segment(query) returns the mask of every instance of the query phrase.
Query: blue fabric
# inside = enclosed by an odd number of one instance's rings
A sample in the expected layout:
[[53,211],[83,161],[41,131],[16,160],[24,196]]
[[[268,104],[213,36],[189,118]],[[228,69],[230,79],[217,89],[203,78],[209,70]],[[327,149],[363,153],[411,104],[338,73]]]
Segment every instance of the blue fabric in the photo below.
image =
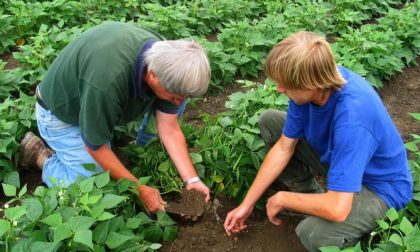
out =
[[134,83],[136,92],[136,96],[141,97],[143,97],[146,92],[145,91],[147,90],[142,90],[147,87],[149,87],[145,85],[144,86],[142,77],[144,73],[145,69],[144,59],[145,57],[145,52],[152,47],[156,40],[149,40],[143,47],[136,61],[136,63],[135,82]]
[[[142,122],[139,128],[136,140],[136,144],[141,145],[139,146],[144,146],[152,140],[158,138],[157,134],[152,133],[148,133],[146,130],[152,116],[154,116],[154,110],[153,108],[148,111],[144,117]],[[189,99],[185,99],[178,109],[177,113],[179,118],[181,117],[186,107],[188,100]]]
[[411,173],[408,165],[407,156],[403,142],[385,107],[376,92],[365,79],[343,67],[338,68],[347,83],[338,91],[334,91],[325,105],[320,107],[313,104],[298,105],[290,101],[285,125],[283,132],[287,137],[294,138],[304,137],[308,142],[320,155],[322,164],[329,165],[328,181],[327,186],[329,190],[344,192],[360,192],[363,184],[380,196],[390,206],[401,210],[412,198],[413,185]]
[[[56,180],[56,184],[60,186],[65,187],[75,182],[78,176],[89,177],[96,173],[103,171],[103,170],[91,156],[86,152],[84,143],[81,137],[81,132],[79,126],[65,123],[60,120],[49,111],[44,109],[37,102],[36,107],[36,116],[38,129],[41,136],[56,153],[45,161],[42,171],[42,181],[50,187],[54,185],[53,180]],[[81,164],[94,164],[96,167],[96,171],[90,171],[85,169]]]

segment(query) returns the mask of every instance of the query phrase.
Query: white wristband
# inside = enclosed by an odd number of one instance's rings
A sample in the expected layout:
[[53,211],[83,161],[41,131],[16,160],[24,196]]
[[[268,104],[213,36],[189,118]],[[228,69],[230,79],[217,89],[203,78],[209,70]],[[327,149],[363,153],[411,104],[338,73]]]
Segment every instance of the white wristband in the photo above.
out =
[[185,185],[189,185],[200,181],[202,180],[197,176],[195,177],[190,178],[185,181],[184,182]]

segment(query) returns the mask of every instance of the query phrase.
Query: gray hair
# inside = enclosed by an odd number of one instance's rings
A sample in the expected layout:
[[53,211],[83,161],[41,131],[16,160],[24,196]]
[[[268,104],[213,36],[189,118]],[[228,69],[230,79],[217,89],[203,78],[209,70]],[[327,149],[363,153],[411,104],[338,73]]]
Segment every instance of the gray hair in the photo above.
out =
[[148,69],[153,71],[159,78],[161,86],[170,92],[179,95],[190,97],[202,96],[207,90],[209,83],[211,74],[210,67],[206,52],[203,47],[194,41],[184,40],[169,40],[167,41],[157,41],[152,46],[145,54],[144,62],[148,67]]

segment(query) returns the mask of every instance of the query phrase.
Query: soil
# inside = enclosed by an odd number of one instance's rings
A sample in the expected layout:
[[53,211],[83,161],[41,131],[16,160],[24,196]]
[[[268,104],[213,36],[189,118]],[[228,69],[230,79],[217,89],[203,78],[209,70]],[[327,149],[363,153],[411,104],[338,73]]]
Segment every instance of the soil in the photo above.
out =
[[[247,221],[248,227],[244,232],[231,236],[226,235],[223,228],[223,223],[227,213],[239,204],[231,199],[215,196],[206,206],[201,216],[195,211],[198,221],[186,220],[177,220],[180,224],[178,239],[172,243],[164,244],[160,251],[206,252],[211,251],[287,251],[299,252],[305,251],[295,234],[294,229],[302,218],[298,216],[281,216],[283,223],[279,226],[275,226],[269,222],[264,212],[255,210]],[[420,104],[418,96],[420,92],[420,64],[405,69],[403,73],[398,74],[385,83],[384,87],[378,91],[391,116],[405,141],[411,140],[410,134],[420,134],[420,123],[410,117],[409,112],[420,112]],[[202,126],[200,114],[207,113],[213,116],[225,110],[224,105],[231,93],[238,91],[245,91],[245,89],[238,85],[226,87],[224,91],[216,96],[205,96],[194,108],[190,107],[185,111],[184,121],[198,127]],[[21,173],[21,180],[22,184],[28,183],[28,190],[33,192],[37,185],[42,184],[39,170],[29,172]],[[14,68],[17,64],[10,55],[0,55],[0,59],[8,61],[7,69]],[[0,196],[0,205],[7,201],[4,197]],[[189,210],[180,208],[183,213],[188,216]],[[200,200],[192,201],[199,205]],[[192,197],[200,197],[198,193]]]
[[165,206],[165,210],[169,213],[177,216],[185,220],[197,221],[203,214],[206,207],[205,194],[195,190],[188,191],[184,189],[178,198],[172,201],[166,201],[168,202]]

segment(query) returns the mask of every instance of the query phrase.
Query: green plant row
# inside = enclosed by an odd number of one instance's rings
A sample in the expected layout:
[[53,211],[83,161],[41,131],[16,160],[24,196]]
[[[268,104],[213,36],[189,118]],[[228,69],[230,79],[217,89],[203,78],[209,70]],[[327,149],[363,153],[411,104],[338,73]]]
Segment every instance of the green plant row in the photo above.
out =
[[[90,178],[79,181],[66,189],[62,189],[58,187],[46,188],[42,186],[37,187],[32,195],[28,194],[26,185],[20,188],[19,175],[15,172],[8,182],[1,184],[5,195],[13,198],[0,208],[0,215],[4,217],[0,221],[0,250],[5,252],[14,251],[93,251],[97,252],[108,251],[150,251],[160,249],[159,241],[173,241],[177,236],[178,229],[175,222],[164,212],[158,212],[155,219],[146,214],[138,209],[136,201],[137,195],[134,183],[124,180],[116,182],[110,179],[109,173],[105,172]],[[147,182],[146,178],[141,182]]]

